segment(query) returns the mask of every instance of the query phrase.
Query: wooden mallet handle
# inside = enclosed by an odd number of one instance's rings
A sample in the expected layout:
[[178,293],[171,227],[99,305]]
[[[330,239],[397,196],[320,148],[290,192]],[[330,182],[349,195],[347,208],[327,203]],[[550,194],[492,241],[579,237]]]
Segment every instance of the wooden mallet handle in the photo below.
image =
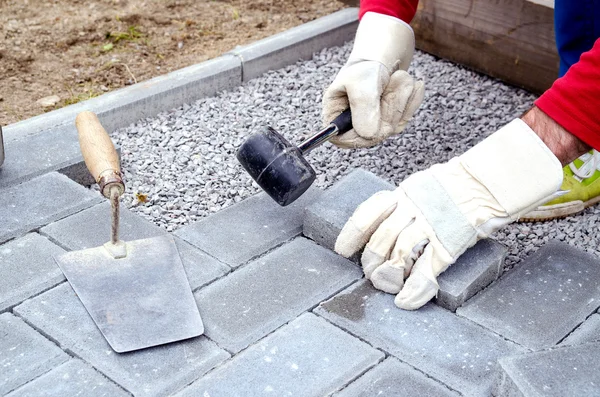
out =
[[80,147],[85,162],[88,169],[100,187],[102,193],[105,197],[110,198],[110,191],[112,187],[118,187],[121,195],[124,190],[124,185],[122,180],[118,155],[112,142],[108,134],[101,124],[97,116],[93,112],[85,111],[78,114],[76,118],[76,125],[78,132]]

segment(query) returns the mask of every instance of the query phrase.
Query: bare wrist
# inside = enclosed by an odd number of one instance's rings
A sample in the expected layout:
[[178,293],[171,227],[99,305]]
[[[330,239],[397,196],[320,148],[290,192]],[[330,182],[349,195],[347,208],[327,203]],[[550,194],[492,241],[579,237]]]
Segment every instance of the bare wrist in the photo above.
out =
[[591,149],[588,145],[583,142],[574,135],[570,133],[542,111],[538,107],[534,106],[529,111],[524,114],[521,118],[542,140],[559,160],[563,166],[571,162]]

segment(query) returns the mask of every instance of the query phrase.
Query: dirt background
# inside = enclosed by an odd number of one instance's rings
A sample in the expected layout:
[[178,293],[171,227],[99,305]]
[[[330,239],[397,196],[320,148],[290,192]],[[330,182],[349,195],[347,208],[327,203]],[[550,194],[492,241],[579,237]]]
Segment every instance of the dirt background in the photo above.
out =
[[[90,1],[68,0],[0,0],[0,119],[0,125],[5,125],[58,108],[100,95],[105,92],[138,82],[215,57],[240,45],[246,44],[328,14],[346,6],[339,0],[235,0],[207,1],[185,0],[94,0]],[[54,95],[59,96],[57,104],[44,107],[37,100]]]

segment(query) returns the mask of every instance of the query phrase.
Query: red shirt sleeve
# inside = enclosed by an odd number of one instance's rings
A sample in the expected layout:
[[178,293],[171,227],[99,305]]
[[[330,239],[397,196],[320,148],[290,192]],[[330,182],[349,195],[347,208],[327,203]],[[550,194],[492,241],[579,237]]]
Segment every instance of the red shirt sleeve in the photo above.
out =
[[540,109],[569,132],[577,137],[582,141],[595,149],[600,151],[600,39],[598,39],[591,50],[583,54],[578,62],[572,66],[564,76],[555,81],[552,87],[543,94],[535,103]]
[[407,23],[411,22],[416,12],[418,4],[418,0],[361,0],[359,18],[361,18],[367,12],[373,12],[393,16],[402,20]]

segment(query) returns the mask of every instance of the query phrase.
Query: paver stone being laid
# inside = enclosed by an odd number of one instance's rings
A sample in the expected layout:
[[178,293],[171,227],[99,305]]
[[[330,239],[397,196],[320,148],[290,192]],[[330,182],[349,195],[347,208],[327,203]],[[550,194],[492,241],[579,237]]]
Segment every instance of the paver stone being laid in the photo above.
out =
[[51,342],[46,339],[18,318],[9,313],[0,314],[0,395],[4,395],[68,360],[69,356]]
[[485,288],[499,277],[508,250],[505,246],[490,239],[483,239],[478,242],[471,248],[458,258],[457,262],[452,265],[438,277],[438,281],[440,289],[435,300],[437,304],[449,310],[454,311],[477,293]]
[[[338,235],[346,222],[361,203],[377,192],[383,190],[395,190],[394,186],[371,173],[361,169],[356,169],[338,181],[335,185],[323,192],[320,198],[306,208],[302,234],[323,246],[333,250]],[[359,261],[357,256],[354,260]]]
[[[383,190],[394,190],[394,186],[371,173],[361,169],[357,169],[340,180],[332,187],[323,193],[319,199],[307,207],[303,230],[303,234],[329,249],[333,250],[338,236],[344,225],[361,203],[377,192]],[[503,261],[507,251],[505,247],[491,240],[482,240],[466,252],[445,272],[438,277],[440,288],[436,301],[437,304],[449,310],[454,311],[468,299],[498,278]],[[356,254],[351,260],[359,262],[360,254]]]
[[233,267],[241,265],[301,233],[305,207],[314,201],[322,193],[316,188],[311,188],[295,202],[285,207],[280,206],[264,193],[258,194],[217,213],[204,220],[182,227],[173,233],[178,236],[223,262]]
[[460,395],[437,382],[411,367],[394,358],[390,357],[381,363],[344,389],[338,394],[333,395],[336,397],[370,397],[374,396],[397,397],[421,397],[425,396],[446,397],[459,397]]
[[5,397],[28,397],[32,396],[41,397],[77,396],[88,397],[120,397],[131,396],[129,394],[86,364],[79,360],[73,359],[53,369],[45,374],[21,387]]
[[600,341],[600,314],[593,314],[582,324],[560,343],[562,345],[576,345],[589,342],[593,342]]
[[496,362],[499,357],[519,353],[524,349],[499,337],[491,332],[440,307],[431,303],[415,311],[401,310],[394,305],[394,296],[374,289],[366,280],[352,286],[314,310],[318,314],[376,347],[380,348],[466,396],[489,396],[496,368]]
[[53,259],[52,255],[58,255],[66,251],[35,233],[32,233],[0,245],[0,313],[28,298],[56,285],[65,280],[63,274]]
[[205,337],[192,338],[184,341],[122,354],[115,353],[110,347],[81,303],[68,283],[64,283],[16,307],[14,311],[54,340],[64,349],[83,359],[111,379],[136,396],[158,396],[167,395],[175,392],[199,377],[230,356]]
[[317,304],[361,277],[361,272],[351,262],[316,244],[303,238],[298,238],[253,261],[242,268],[217,281],[196,293],[196,298],[205,327],[205,334],[227,350],[237,352],[241,350]]
[[[111,222],[110,203],[107,201],[42,228],[41,232],[60,244],[72,250],[79,250],[101,246],[110,239]],[[192,289],[198,288],[227,273],[230,268],[176,237],[174,239],[176,243]],[[167,232],[125,208],[120,208],[120,216],[119,235],[121,240],[129,241],[165,235]]]
[[577,346],[562,347],[510,357],[505,357],[499,360],[500,372],[497,383],[494,388],[494,396],[505,397],[521,396],[526,397],[563,397],[567,396],[588,397],[600,396],[600,341]]
[[247,396],[277,396],[296,395],[306,397],[327,395],[339,389],[384,358],[383,353],[371,347],[334,326],[310,313],[306,313],[260,341],[182,391],[177,397],[207,396],[214,397]]
[[0,243],[38,228],[100,202],[102,198],[98,193],[90,191],[70,180],[66,176],[53,172],[28,181],[21,184],[0,189],[0,221]]
[[457,313],[507,338],[533,350],[550,347],[558,343],[572,331],[600,306],[600,260],[563,242],[551,241],[506,274],[501,279],[458,309]]

